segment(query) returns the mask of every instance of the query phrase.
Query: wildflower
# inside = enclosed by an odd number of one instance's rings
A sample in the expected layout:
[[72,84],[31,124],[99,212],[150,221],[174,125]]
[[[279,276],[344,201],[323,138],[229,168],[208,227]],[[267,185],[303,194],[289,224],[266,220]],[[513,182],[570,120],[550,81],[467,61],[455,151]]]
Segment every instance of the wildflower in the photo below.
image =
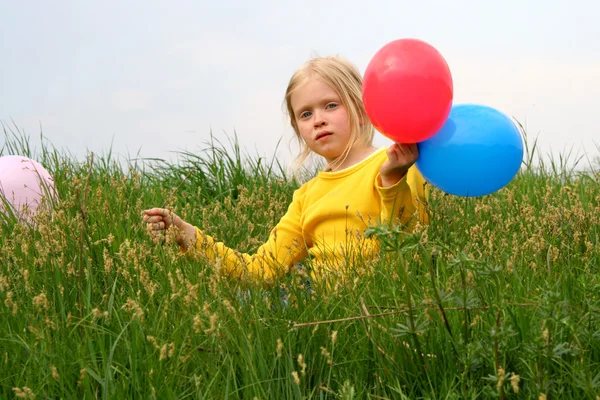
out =
[[104,318],[108,318],[108,312],[106,311],[102,312],[99,308],[94,308],[92,311],[92,315],[94,319],[98,319],[104,317]]
[[293,371],[291,374],[293,378],[295,384],[299,386],[300,385],[300,381],[299,376],[297,371]]
[[177,291],[177,287],[176,282],[171,272],[168,273],[168,278],[171,288],[172,293],[171,295],[171,299],[175,299],[176,298],[180,295],[180,291]]
[[[214,273],[216,274],[211,275],[209,282],[209,290],[211,294],[215,297],[219,297],[219,290],[218,286],[220,279],[220,274],[218,273]],[[217,264],[218,264],[217,268],[220,269],[221,267],[220,262],[222,265],[222,260],[217,260]]]
[[159,360],[162,361],[162,360],[171,358],[173,356],[175,348],[173,343],[168,343],[170,344],[166,344],[161,347],[160,352]]
[[29,291],[31,288],[29,281],[29,270],[24,270],[22,274],[23,275],[23,279],[25,286],[26,291]]
[[45,293],[46,292],[41,292],[39,295],[34,297],[33,300],[33,305],[39,310],[48,310],[50,307],[47,297]]
[[535,272],[537,271],[537,264],[534,262],[533,261],[530,265],[531,269]]
[[8,291],[4,303],[5,304],[7,308],[11,309],[12,307],[12,315],[16,315],[16,314],[18,310],[17,304],[13,301],[13,297],[14,295],[12,291]]
[[209,315],[209,321],[210,327],[204,331],[207,334],[211,333],[217,330],[218,326],[218,317],[217,313],[215,313]]
[[340,397],[343,399],[353,399],[355,396],[355,391],[354,387],[349,380],[346,380],[343,385],[340,393]]
[[333,345],[335,345],[337,341],[338,331],[333,331],[331,336],[332,344]]
[[549,332],[547,328],[545,328],[542,332],[542,337],[545,342],[548,343],[549,339]]
[[16,387],[12,389],[15,393],[16,398],[26,399],[35,399],[36,396],[31,389],[27,387],[19,388]]
[[159,346],[154,336],[152,336],[148,335],[146,339],[157,349],[159,349]]
[[514,393],[518,393],[519,391],[519,385],[520,379],[519,375],[513,373],[510,378],[510,381],[512,389]]
[[281,339],[279,337],[277,340],[277,350],[276,348],[277,353],[277,357],[280,358],[282,357],[283,343]]
[[478,313],[470,324],[470,328],[472,328],[476,326],[480,319],[480,315]]
[[236,309],[234,308],[229,300],[225,299],[223,302],[224,306],[227,308],[228,312],[234,316],[236,315]]
[[144,288],[150,297],[154,297],[153,296],[157,288],[157,284],[152,281],[150,275],[147,270],[141,268],[139,272],[139,278]]
[[507,267],[507,272],[510,274],[512,274],[514,269],[514,265],[510,260],[507,264],[506,269]]
[[505,372],[503,368],[499,366],[497,374],[498,380],[497,384],[497,388],[499,391],[504,382],[505,378]]
[[322,346],[321,349],[321,355],[326,359],[328,364],[331,365],[333,363],[331,355],[326,348]]
[[55,365],[51,365],[50,368],[51,368],[51,372],[53,379],[55,379],[57,382],[59,378],[60,377],[57,369]]
[[301,369],[301,373],[304,377],[305,374],[307,365],[306,364],[304,361],[303,356],[302,354],[299,354],[297,360],[299,365]]
[[144,313],[142,309],[137,303],[135,300],[128,298],[125,305],[122,306],[122,309],[133,314],[133,319],[137,319],[142,322],[144,321]]
[[185,364],[187,364],[191,358],[193,356],[189,355],[180,355],[179,358],[179,362]]
[[103,252],[104,268],[105,272],[107,275],[111,273],[113,266],[113,260],[110,255],[107,248],[104,248]]
[[195,315],[193,319],[193,328],[195,333],[199,333],[200,330],[202,326],[202,320],[200,316],[199,315]]
[[467,284],[471,284],[472,283],[474,279],[474,275],[472,271],[468,270],[470,271],[467,271],[467,278],[466,282]]
[[8,289],[9,285],[8,284],[8,280],[6,276],[0,275],[0,292],[3,292]]
[[424,311],[424,315],[427,320],[430,321],[432,317],[431,316],[429,307],[428,309],[427,307]]

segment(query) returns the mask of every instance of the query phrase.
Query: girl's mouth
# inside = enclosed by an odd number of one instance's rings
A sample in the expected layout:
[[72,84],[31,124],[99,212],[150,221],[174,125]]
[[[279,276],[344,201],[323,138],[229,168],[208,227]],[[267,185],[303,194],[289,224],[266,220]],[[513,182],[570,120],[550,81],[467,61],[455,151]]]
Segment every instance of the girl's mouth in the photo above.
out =
[[332,133],[327,131],[325,131],[317,134],[316,139],[318,142],[321,139],[332,135]]

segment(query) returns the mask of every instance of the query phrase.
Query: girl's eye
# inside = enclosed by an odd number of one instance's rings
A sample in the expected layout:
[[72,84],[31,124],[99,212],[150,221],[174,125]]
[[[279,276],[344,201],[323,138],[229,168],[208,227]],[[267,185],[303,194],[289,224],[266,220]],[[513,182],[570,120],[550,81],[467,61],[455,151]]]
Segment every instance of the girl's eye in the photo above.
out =
[[307,118],[309,117],[311,113],[308,111],[301,113],[300,116],[301,119]]
[[328,104],[327,104],[326,108],[332,109],[337,107],[337,104],[335,103],[330,103]]

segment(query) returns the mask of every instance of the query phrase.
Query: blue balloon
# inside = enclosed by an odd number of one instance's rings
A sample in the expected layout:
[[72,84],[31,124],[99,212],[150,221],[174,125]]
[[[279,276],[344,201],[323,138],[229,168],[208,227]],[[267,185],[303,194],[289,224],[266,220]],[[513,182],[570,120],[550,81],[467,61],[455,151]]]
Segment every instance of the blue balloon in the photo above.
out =
[[419,157],[416,163],[418,169],[429,183],[441,190],[454,195],[471,197],[487,195],[501,189],[512,180],[520,168],[523,157],[523,142],[519,131],[513,122],[504,114],[490,107],[479,105],[466,104],[462,105],[454,105],[447,120],[441,129],[433,137],[418,143]]

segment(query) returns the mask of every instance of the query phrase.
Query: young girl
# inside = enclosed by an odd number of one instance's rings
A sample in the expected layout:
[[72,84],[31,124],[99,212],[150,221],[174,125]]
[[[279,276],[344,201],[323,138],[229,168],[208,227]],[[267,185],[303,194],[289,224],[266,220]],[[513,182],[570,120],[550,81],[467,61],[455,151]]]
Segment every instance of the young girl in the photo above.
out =
[[427,223],[425,180],[413,165],[418,157],[417,145],[394,144],[387,148],[375,149],[372,144],[374,129],[365,112],[362,101],[362,78],[355,67],[339,57],[324,57],[310,60],[297,70],[290,80],[285,97],[291,124],[303,148],[297,160],[300,165],[313,151],[327,161],[327,168],[294,192],[293,199],[286,213],[271,232],[268,240],[252,255],[240,253],[227,247],[166,209],[154,208],[144,211],[143,219],[151,233],[158,234],[172,226],[179,229],[178,243],[184,251],[205,256],[211,264],[221,265],[221,272],[226,275],[271,283],[297,263],[311,260],[313,280],[324,277],[329,270],[337,270],[357,259],[372,258],[378,250],[376,239],[365,239],[362,232],[371,224],[393,222],[410,226],[417,220]]

